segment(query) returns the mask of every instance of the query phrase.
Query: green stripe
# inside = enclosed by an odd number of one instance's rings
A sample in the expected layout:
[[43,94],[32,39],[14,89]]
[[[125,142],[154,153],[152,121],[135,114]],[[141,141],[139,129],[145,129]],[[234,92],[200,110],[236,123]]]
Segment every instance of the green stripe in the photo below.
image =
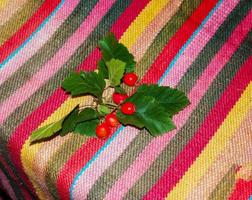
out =
[[[2,138],[1,136],[0,138],[0,152],[3,157],[5,161],[8,165],[10,169],[15,174],[17,179],[18,179],[19,183],[20,186],[21,184],[23,188],[35,199],[34,193],[32,189],[32,188],[27,187],[26,183],[24,181],[21,177],[19,173],[18,173],[16,169],[10,160],[9,156],[9,152],[5,150],[6,146],[5,143]],[[2,128],[1,126],[0,129],[0,135],[3,135]]]
[[[126,166],[121,163],[121,159],[119,157],[118,161],[115,162],[98,180],[94,186],[91,190],[89,196],[92,198],[96,197],[97,195],[102,198],[104,194],[108,189],[116,180],[120,175],[119,173],[117,177],[109,175],[112,174],[117,173],[114,171],[118,171],[120,168],[124,168],[128,166],[132,163],[128,162],[127,165],[127,166]],[[121,158],[122,157],[127,160],[131,155],[135,153],[131,152],[131,150],[134,150],[134,146],[132,146],[132,144],[125,150],[125,154],[122,154]],[[137,142],[140,144],[143,143],[143,144],[140,149],[144,148],[146,141],[148,141],[152,138],[148,138],[150,137],[143,135],[145,136],[144,139],[142,134],[139,134],[139,137],[137,140],[140,140],[141,137],[141,142]],[[106,184],[104,184],[104,180],[106,180]],[[130,156],[126,156],[126,154],[128,155]],[[230,22],[228,21],[229,22],[225,24],[227,24]],[[225,26],[224,28],[226,28]],[[230,28],[232,28],[231,26]],[[102,191],[101,189],[102,187]],[[111,178],[112,177],[114,178]]]
[[82,144],[86,141],[87,137],[76,134],[72,134],[74,135],[63,144],[60,147],[51,157],[48,162],[46,167],[45,174],[46,172],[45,181],[50,192],[56,199],[59,199],[58,195],[58,191],[56,187],[57,185],[57,181],[58,175],[60,172],[60,170],[64,165],[70,158],[76,150],[80,148]]
[[[105,195],[109,189],[116,181],[122,174],[132,163],[137,156],[153,137],[148,134],[144,134],[142,130],[138,137],[130,144],[124,152],[118,159],[118,160],[111,165],[96,182],[89,192],[88,199],[104,199]],[[137,66],[136,72],[141,78],[151,65],[152,63],[160,53],[166,44],[182,25],[185,21],[192,13],[195,8],[199,5],[200,1],[194,1],[193,3],[188,1],[183,1],[178,11],[159,33]]]
[[[207,115],[211,110],[221,95],[224,91],[226,87],[244,62],[252,53],[252,48],[247,46],[251,43],[252,31],[237,51],[232,57],[228,63],[218,75],[209,88],[205,95],[201,100],[199,104],[196,109],[195,109],[186,123],[178,132],[175,136],[162,152],[153,164],[149,168],[133,187],[129,190],[124,199],[130,199],[134,198],[139,199],[145,195],[158,180],[181,151],[194,135],[196,131],[204,120]],[[215,89],[218,88],[218,90]]]
[[180,6],[179,10],[178,11],[166,25],[163,29],[157,36],[152,44],[148,49],[141,60],[137,65],[138,65],[138,67],[136,71],[141,77],[146,73],[146,71],[151,65],[153,63],[164,47],[176,32],[183,24],[187,18],[191,15],[193,10],[198,7],[198,6],[201,1],[202,0],[196,0],[192,1],[188,0],[184,0]]
[[[60,77],[56,78],[56,80],[60,84],[62,79],[64,79],[70,71],[74,69],[73,66],[78,66],[94,49],[97,45],[97,41],[103,37],[110,29],[112,25],[127,7],[130,3],[130,0],[118,0],[112,7],[92,33],[80,48],[76,52],[72,57],[70,61],[62,68],[59,74]],[[80,136],[82,137],[76,136],[66,142],[50,160],[47,167],[46,174],[46,182],[50,191],[53,195],[56,199],[58,195],[55,187],[57,180],[57,175],[60,171],[60,169],[76,150],[81,147],[86,137]],[[59,159],[59,155],[65,155]],[[49,83],[48,82],[48,86],[53,84]]]
[[20,188],[9,174],[8,172],[2,164],[0,162],[0,168],[7,178],[15,194],[16,198],[18,197],[18,199],[23,200],[23,199],[25,200],[23,195],[20,189]]
[[[234,166],[230,168],[228,172],[222,179],[218,184],[217,186],[211,194],[209,198],[209,200],[221,200],[228,199],[228,198],[234,187],[235,183],[235,166]],[[207,190],[207,185],[205,189]]]
[[0,45],[2,44],[16,32],[32,15],[41,5],[43,2],[43,0],[28,0],[22,7],[22,8],[17,11],[6,23],[1,26],[0,33]]
[[4,101],[6,99],[10,96],[19,88],[23,85],[39,70],[40,70],[42,66],[56,54],[59,49],[63,46],[66,41],[79,27],[83,21],[88,15],[97,2],[99,0],[86,1],[82,0],[77,6],[71,14],[60,26],[53,35],[46,43],[41,49],[40,49],[24,64],[9,78],[3,83],[1,87],[1,91],[0,102]]
[[[16,78],[22,70],[27,71],[31,70],[27,73],[27,77],[30,72],[29,78],[35,73],[38,68],[53,56],[60,48],[71,34],[75,31],[85,18],[91,10],[94,5],[96,4],[97,0],[89,1],[85,4],[86,0],[82,0],[78,5],[73,12],[68,18],[60,27],[45,45],[26,63],[22,67],[16,74]],[[35,109],[48,98],[53,91],[61,85],[60,81],[65,78],[63,77],[59,80],[57,76],[60,74],[61,70],[59,70],[54,77],[53,76],[50,80],[51,85],[48,88],[48,83],[41,87],[36,93],[41,94],[37,96],[33,94],[26,102],[22,105],[4,122],[3,129],[6,136],[6,142],[14,129]],[[12,81],[16,82],[19,80],[25,79],[26,75],[22,74],[17,80],[15,79]],[[75,65],[70,68],[73,69],[77,66]],[[45,91],[47,95],[43,97]],[[67,73],[64,74],[67,76]],[[85,12],[82,11],[85,10]],[[32,66],[32,68],[29,67]]]
[[181,80],[181,84],[176,88],[181,89],[180,85],[183,85],[183,90],[187,93],[190,91],[204,69],[202,66],[203,64],[204,66],[209,63],[224,43],[228,38],[230,34],[230,33],[237,25],[240,21],[246,14],[251,7],[251,3],[249,3],[245,0],[242,0],[230,14],[228,17],[217,31],[215,35],[211,40],[203,49],[200,53],[198,57],[193,63],[190,67],[190,68],[186,73]]
[[[110,188],[114,185],[116,181],[127,169],[135,160],[135,159],[139,154],[142,150],[142,147],[147,145],[149,141],[152,137],[147,131],[142,131],[141,136],[147,138],[143,141],[137,140],[133,140],[133,142],[129,144],[126,151],[124,153],[120,155],[118,159],[102,174],[92,187],[89,193],[87,198],[88,200],[99,199],[104,199],[106,194]],[[131,149],[128,152],[127,150]]]
[[[20,81],[25,78],[21,77],[26,75],[22,73],[22,70],[27,71],[27,74],[31,73],[32,75],[40,66],[38,62],[46,63],[46,59],[50,59],[50,58],[64,43],[67,39],[79,26],[85,18],[89,13],[98,0],[88,1],[82,0],[71,14],[67,19],[41,49],[26,63],[16,72],[14,82]],[[1,150],[6,160],[9,160],[8,156],[8,151],[6,145],[11,134],[18,125],[32,112],[42,103],[49,97],[56,88],[60,86],[60,82],[57,85],[53,84],[56,78],[55,77],[50,80],[51,85],[48,83],[43,87],[38,90],[31,98],[17,109],[4,123],[0,128],[1,136],[0,140],[3,140],[1,147]],[[11,163],[10,167],[17,175],[15,167]],[[5,86],[2,85],[3,90],[2,91],[8,89],[10,84]],[[17,80],[18,73],[22,74]],[[22,183],[24,181],[20,178],[19,178]],[[36,93],[40,94],[37,97]],[[75,64],[72,68],[76,67]],[[47,95],[43,92],[44,90]],[[57,80],[62,80],[62,78]],[[67,76],[67,73],[64,74]]]

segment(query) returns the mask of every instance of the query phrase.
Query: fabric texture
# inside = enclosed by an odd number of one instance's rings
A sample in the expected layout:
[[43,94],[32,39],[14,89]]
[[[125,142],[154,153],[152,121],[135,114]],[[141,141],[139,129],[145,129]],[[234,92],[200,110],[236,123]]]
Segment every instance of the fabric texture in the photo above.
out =
[[[218,200],[246,200],[252,197],[252,1],[248,0],[91,0],[37,0],[7,1],[0,1],[0,166],[0,187],[12,199],[61,199],[88,200],[101,199],[112,200],[123,199],[136,200],[140,199],[151,200],[167,199],[176,200],[201,200],[205,199]],[[140,78],[140,83],[151,83],[178,88],[186,93],[190,101],[190,105],[174,117],[177,129],[158,137],[153,137],[145,131],[129,127],[120,127],[106,140],[91,138],[71,133],[63,137],[57,136],[50,140],[40,143],[30,144],[29,139],[33,130],[60,119],[80,102],[89,101],[88,97],[71,98],[61,89],[61,84],[71,71],[94,70],[101,55],[96,43],[109,32],[113,32],[119,41],[125,45],[136,58],[136,72]]]

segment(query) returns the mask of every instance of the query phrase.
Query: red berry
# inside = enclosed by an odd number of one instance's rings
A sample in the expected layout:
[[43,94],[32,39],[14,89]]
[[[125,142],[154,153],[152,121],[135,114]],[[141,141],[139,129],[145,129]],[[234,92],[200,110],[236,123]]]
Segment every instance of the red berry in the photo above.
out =
[[135,112],[136,108],[135,109],[135,104],[134,104],[130,102],[128,102],[124,103],[121,107],[121,109],[122,113],[123,113],[127,115],[131,115]]
[[119,104],[121,104],[127,97],[128,99],[128,95],[126,94],[114,93],[112,97],[114,103]]
[[110,130],[107,124],[106,123],[103,123],[99,124],[96,128],[96,133],[97,137],[105,139],[103,138],[105,138],[110,134]]
[[137,80],[138,80],[138,76],[134,73],[128,73],[124,75],[123,80],[124,83],[129,86],[134,86]]
[[105,117],[105,121],[107,124],[108,125],[112,127],[115,127],[119,125],[119,122],[117,118],[115,113],[111,113],[109,114]]

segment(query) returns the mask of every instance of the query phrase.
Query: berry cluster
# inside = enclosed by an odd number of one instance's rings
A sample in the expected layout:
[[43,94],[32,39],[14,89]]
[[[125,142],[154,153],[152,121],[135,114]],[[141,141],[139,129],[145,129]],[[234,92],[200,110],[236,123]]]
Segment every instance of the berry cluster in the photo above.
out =
[[[189,100],[183,92],[168,86],[160,86],[156,84],[136,84],[139,78],[135,73],[136,62],[133,55],[129,51],[122,43],[119,43],[113,33],[110,33],[99,41],[98,45],[102,55],[101,59],[97,63],[97,71],[88,71],[72,72],[69,76],[65,78],[62,84],[62,88],[74,98],[86,95],[91,97],[92,101],[80,103],[74,107],[71,111],[57,121],[51,123],[39,128],[33,132],[30,139],[31,143],[47,139],[56,134],[63,136],[69,133],[85,135],[89,137],[107,138],[111,132],[111,129],[121,124],[147,130],[152,136],[159,136],[172,130],[176,127],[172,120],[173,116],[189,104]],[[136,91],[134,88],[134,93],[129,96],[126,92],[124,86],[137,86]]]
[[[111,129],[110,128],[118,126],[120,124],[119,121],[116,116],[115,112],[114,112],[105,116],[105,120],[101,124],[97,125],[96,129],[96,133],[97,137],[102,138],[107,138],[111,131]],[[112,97],[114,103],[118,105],[122,105],[120,107],[120,109],[123,114],[130,115],[134,114],[136,109],[135,104],[131,102],[127,102],[123,103],[128,97],[128,95],[115,92]],[[138,79],[138,76],[134,73],[126,73],[123,78],[123,82],[127,85],[131,87],[134,86]]]

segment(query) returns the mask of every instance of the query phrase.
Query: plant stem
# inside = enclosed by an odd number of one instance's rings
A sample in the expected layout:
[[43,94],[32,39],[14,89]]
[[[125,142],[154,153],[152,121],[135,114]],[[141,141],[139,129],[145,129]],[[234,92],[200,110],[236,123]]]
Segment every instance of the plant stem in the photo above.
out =
[[115,112],[120,106],[120,104],[118,105],[113,109],[111,113]]
[[88,104],[90,105],[79,106],[80,109],[83,109],[87,107],[93,107],[93,105],[92,104]]
[[104,104],[107,106],[113,107],[113,108],[117,107],[117,105],[106,102]]
[[103,90],[106,90],[110,88],[114,88],[110,85],[108,86]]

